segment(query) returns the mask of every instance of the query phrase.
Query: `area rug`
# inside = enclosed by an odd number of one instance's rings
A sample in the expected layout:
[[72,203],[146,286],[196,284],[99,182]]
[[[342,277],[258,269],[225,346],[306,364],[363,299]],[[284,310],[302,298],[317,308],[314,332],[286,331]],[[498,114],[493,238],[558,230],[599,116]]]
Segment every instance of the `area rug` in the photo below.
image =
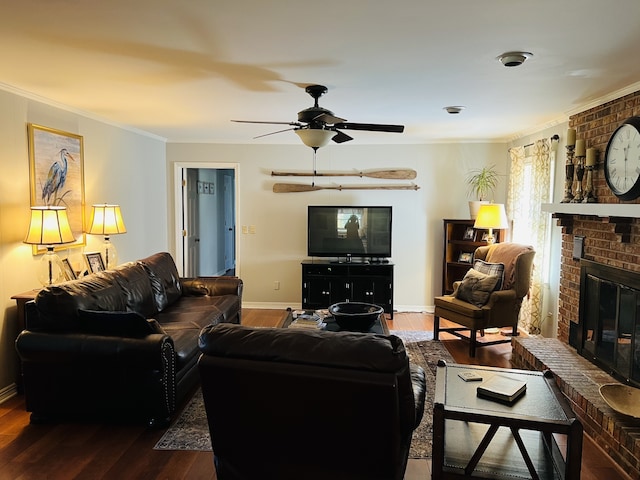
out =
[[[424,331],[395,331],[390,332],[403,339],[410,361],[424,368],[427,382],[427,392],[424,416],[420,424],[413,434],[409,457],[418,459],[431,458],[433,394],[435,389],[435,373],[438,360],[442,359],[453,363],[453,359],[441,342],[432,340],[432,332]],[[205,409],[201,391],[198,390],[174,423],[167,430],[155,446],[155,450],[179,450],[212,451]]]

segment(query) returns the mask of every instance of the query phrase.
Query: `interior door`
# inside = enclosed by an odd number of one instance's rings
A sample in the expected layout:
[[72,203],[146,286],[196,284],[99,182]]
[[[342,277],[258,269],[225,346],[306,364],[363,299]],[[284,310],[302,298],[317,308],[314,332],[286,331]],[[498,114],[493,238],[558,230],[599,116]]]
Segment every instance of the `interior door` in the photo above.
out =
[[234,176],[225,174],[224,177],[224,258],[224,266],[226,271],[235,269],[235,215],[234,208],[235,202],[234,198],[235,192],[234,183]]
[[199,221],[198,169],[186,169],[186,187],[185,185],[187,207],[186,212],[184,229],[186,233],[185,240],[186,240],[185,259],[185,276],[190,277],[195,277],[199,275],[200,253],[200,241],[199,234],[200,230]]

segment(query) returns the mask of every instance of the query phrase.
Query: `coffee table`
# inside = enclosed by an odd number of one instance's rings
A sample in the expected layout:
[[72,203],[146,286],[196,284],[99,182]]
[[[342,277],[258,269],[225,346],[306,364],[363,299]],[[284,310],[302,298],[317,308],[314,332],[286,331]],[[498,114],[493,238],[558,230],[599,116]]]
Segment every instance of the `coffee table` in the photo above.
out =
[[[373,333],[386,335],[390,334],[385,314],[382,313],[366,333]],[[333,317],[325,317],[324,321],[326,325],[323,330],[336,332],[344,330],[334,321]],[[280,328],[287,328],[293,322],[293,313],[291,309],[288,309],[285,318],[275,327]],[[308,313],[313,313],[313,311],[304,311]]]
[[[551,373],[454,364],[448,364],[440,360],[437,369],[433,416],[433,444],[432,479],[484,478],[499,479],[529,478],[538,479],[580,479],[582,440],[582,426],[571,410],[568,403],[559,390]],[[465,381],[458,376],[462,372],[472,372],[481,376],[484,382],[494,375],[502,375],[526,381],[527,385],[526,393],[511,405],[477,397],[475,388],[483,382]],[[562,452],[557,443],[558,434],[566,437],[566,452]]]

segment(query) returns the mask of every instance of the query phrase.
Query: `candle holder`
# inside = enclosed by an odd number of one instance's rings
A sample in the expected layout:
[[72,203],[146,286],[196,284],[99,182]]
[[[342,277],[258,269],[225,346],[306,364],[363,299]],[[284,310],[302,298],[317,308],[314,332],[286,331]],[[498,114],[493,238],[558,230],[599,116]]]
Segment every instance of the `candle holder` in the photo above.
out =
[[597,203],[597,199],[593,191],[593,172],[596,166],[592,165],[588,165],[585,167],[587,172],[586,179],[585,196],[581,203]]
[[575,145],[566,145],[566,157],[567,155],[565,170],[565,194],[563,199],[560,203],[568,203],[572,201],[574,197],[572,193],[572,189],[574,173],[574,167],[573,160],[575,148]]
[[584,175],[585,165],[584,167],[585,160],[585,156],[581,155],[582,156],[576,156],[575,169],[576,181],[576,185],[575,194],[573,198],[570,203],[580,203],[584,200],[582,183]]

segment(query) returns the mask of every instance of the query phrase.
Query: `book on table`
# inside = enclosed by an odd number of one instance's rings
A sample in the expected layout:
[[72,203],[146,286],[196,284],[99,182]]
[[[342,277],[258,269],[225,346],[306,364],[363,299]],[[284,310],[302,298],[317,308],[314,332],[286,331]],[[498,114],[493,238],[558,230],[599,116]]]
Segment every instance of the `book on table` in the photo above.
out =
[[481,397],[508,403],[512,403],[525,393],[526,389],[526,382],[521,380],[516,379],[504,375],[496,374],[477,387],[477,395]]

